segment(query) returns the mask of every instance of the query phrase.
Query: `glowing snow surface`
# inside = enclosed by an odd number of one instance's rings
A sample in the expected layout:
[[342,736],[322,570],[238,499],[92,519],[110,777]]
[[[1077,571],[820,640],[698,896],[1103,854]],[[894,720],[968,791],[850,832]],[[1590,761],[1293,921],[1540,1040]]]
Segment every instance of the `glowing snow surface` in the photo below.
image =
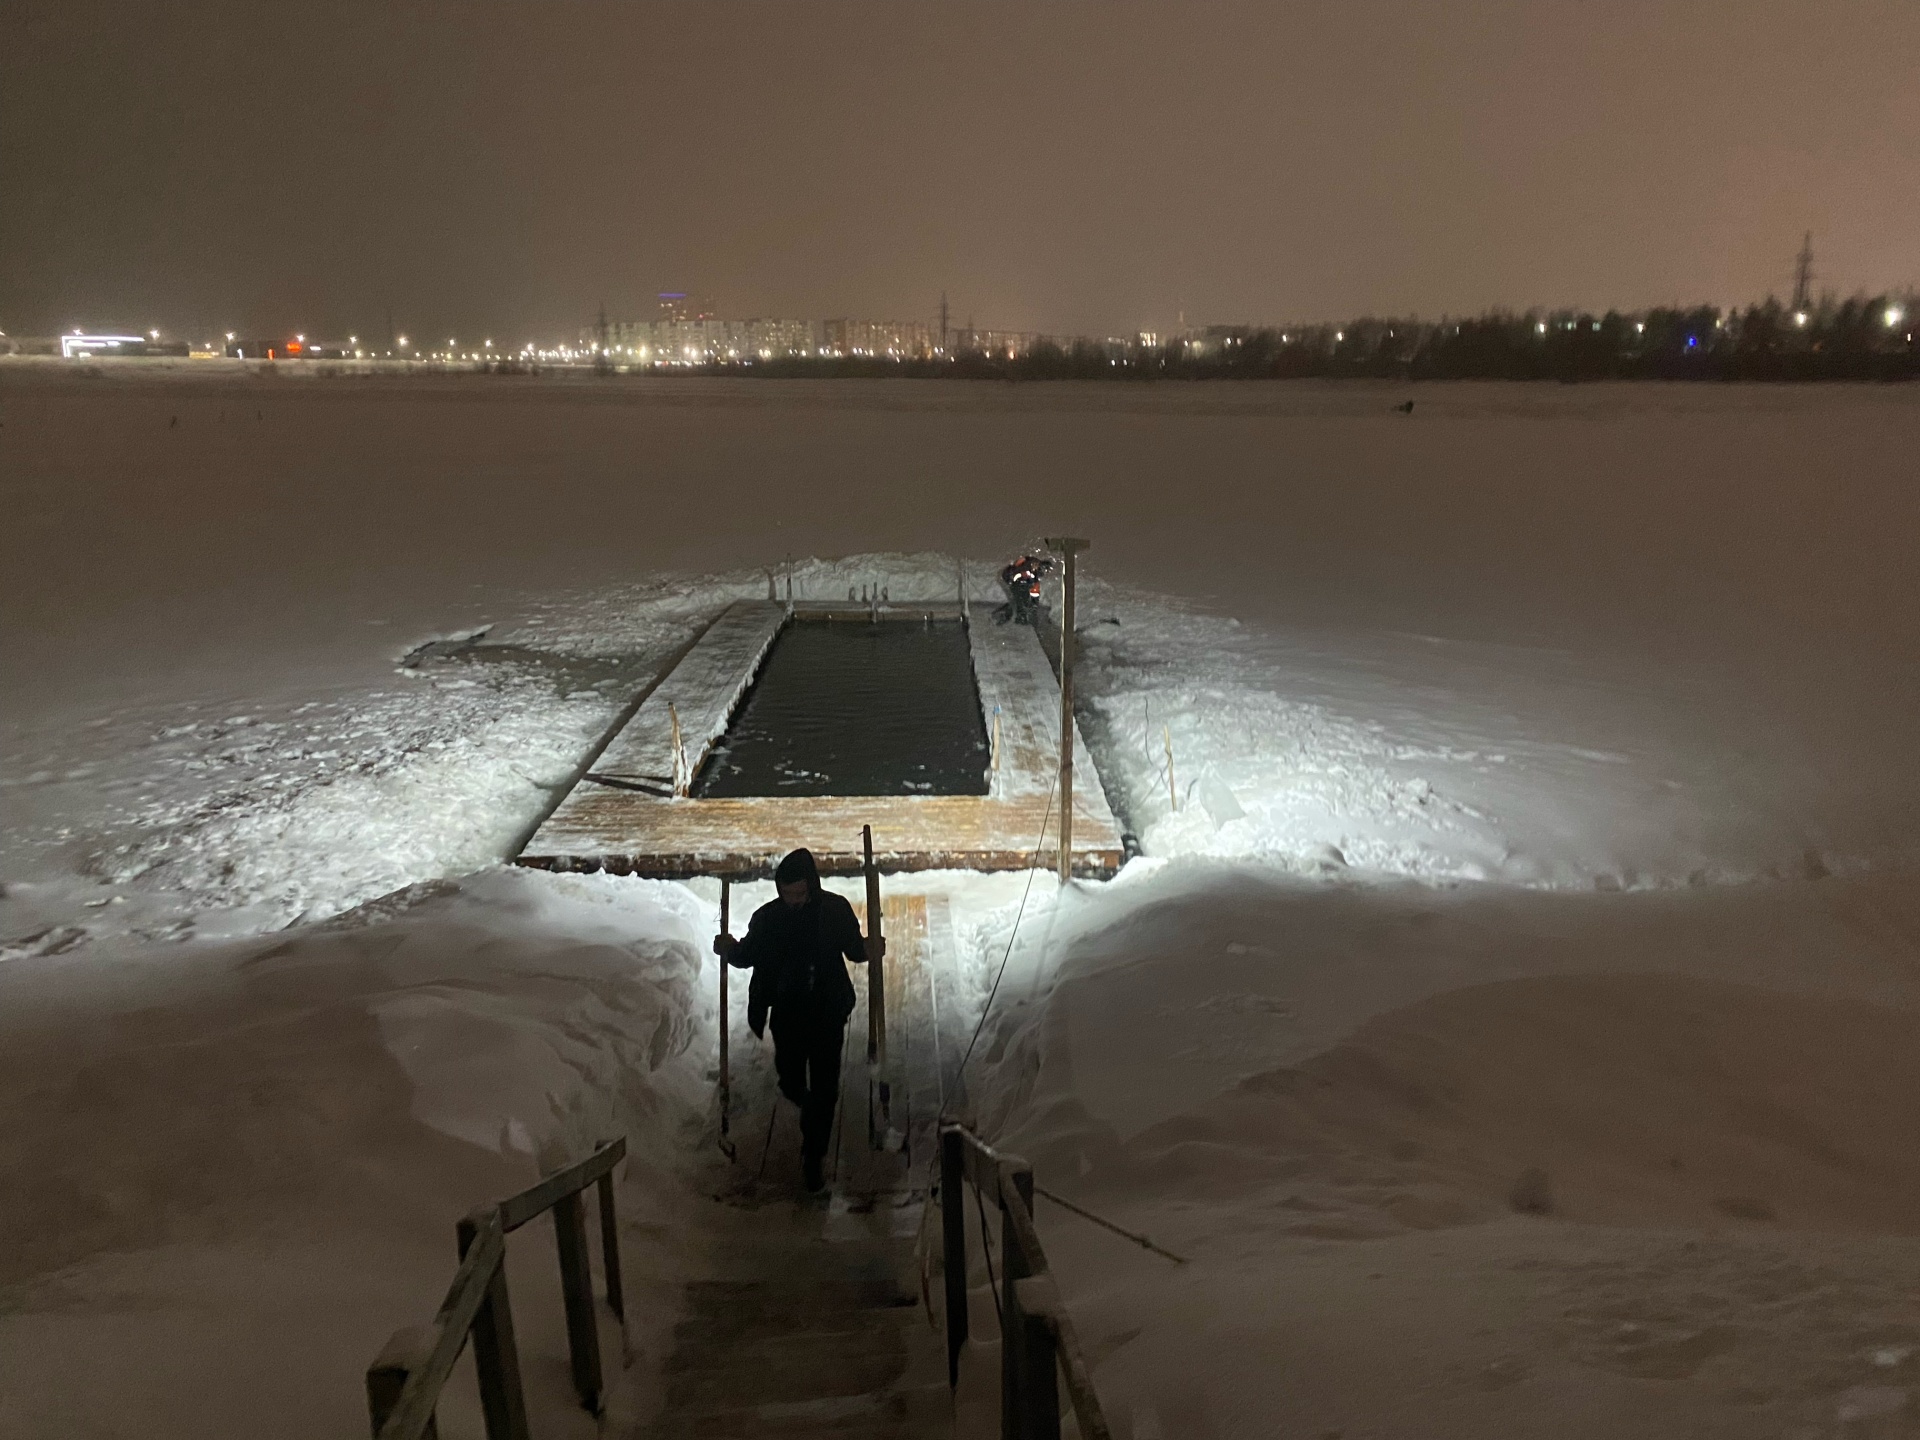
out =
[[[959,548],[983,606],[999,559],[1059,523],[1096,538],[1081,599],[1080,719],[1102,782],[1145,854],[1104,887],[1014,876],[915,876],[950,900],[959,947],[942,996],[972,1012],[1000,985],[967,1076],[979,1123],[1063,1191],[1192,1258],[1177,1269],[1043,1204],[1040,1221],[1122,1435],[1863,1434],[1905,1422],[1920,1273],[1910,1122],[1920,1095],[1904,1040],[1920,1007],[1920,909],[1912,883],[1920,600],[1910,582],[1916,400],[1904,392],[1430,387],[1407,418],[1392,387],[675,387],[422,389],[422,398],[165,385],[9,391],[1,473],[27,522],[4,535],[8,712],[0,720],[0,1158],[46,1187],[8,1190],[3,1354],[33,1357],[0,1434],[79,1433],[137,1413],[146,1433],[335,1434],[360,1423],[356,1373],[395,1326],[425,1319],[449,1270],[451,1219],[611,1126],[645,1143],[629,1183],[632,1268],[665,1325],[687,1260],[664,1234],[699,1211],[674,1178],[713,1047],[709,890],[498,868],[632,694],[725,602],[784,590],[786,551]],[[910,549],[794,564],[796,595],[950,599],[959,563]],[[168,503],[207,525],[224,568],[195,576],[131,524],[157,474]],[[321,558],[259,548],[251,527],[305,522]],[[530,1315],[523,1344],[563,1373],[553,1327]],[[248,1414],[209,1410],[243,1373]]]

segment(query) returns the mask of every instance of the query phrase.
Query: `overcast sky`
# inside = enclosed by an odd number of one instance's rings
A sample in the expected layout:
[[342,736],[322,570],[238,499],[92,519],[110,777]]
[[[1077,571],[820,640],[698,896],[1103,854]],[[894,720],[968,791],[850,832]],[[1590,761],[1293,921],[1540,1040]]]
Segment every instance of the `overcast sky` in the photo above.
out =
[[604,301],[615,318],[649,314],[659,289],[691,290],[725,314],[931,319],[944,287],[958,322],[1102,334],[1190,323],[1706,299],[1720,304],[1784,290],[1803,230],[1813,230],[1821,282],[1847,292],[1920,282],[1920,0],[1581,0],[1329,0],[1325,3],[643,3],[347,4],[7,0],[0,7],[0,328],[17,334],[112,323],[189,330],[368,332],[507,339],[572,333]]

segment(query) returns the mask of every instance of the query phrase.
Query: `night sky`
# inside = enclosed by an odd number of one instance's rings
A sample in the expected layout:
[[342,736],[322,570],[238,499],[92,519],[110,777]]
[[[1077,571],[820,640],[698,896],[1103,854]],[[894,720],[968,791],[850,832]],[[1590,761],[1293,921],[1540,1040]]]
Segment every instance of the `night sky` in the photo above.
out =
[[1813,230],[1821,284],[1846,292],[1920,282],[1920,5],[1911,0],[1535,3],[1344,0],[1327,4],[815,3],[238,4],[9,0],[0,9],[0,328],[17,335],[112,323],[200,333],[360,332],[503,338],[571,335],[603,299],[615,317],[646,316],[659,289],[691,290],[723,314],[931,319],[944,287],[960,323],[1093,334],[1225,320],[1275,321],[1566,304],[1730,303],[1785,289],[1803,230]]

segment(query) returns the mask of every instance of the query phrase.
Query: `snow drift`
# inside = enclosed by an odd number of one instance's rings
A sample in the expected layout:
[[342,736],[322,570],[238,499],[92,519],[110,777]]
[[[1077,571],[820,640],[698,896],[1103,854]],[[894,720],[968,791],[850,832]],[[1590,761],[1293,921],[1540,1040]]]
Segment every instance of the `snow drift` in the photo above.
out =
[[[624,1209],[652,1237],[674,1211],[681,1125],[698,1108],[712,1004],[700,982],[708,921],[683,888],[504,871],[405,891],[322,924],[252,941],[53,957],[0,970],[0,1148],[5,1158],[0,1218],[10,1238],[0,1265],[0,1354],[6,1355],[0,1434],[354,1433],[365,1426],[359,1375],[393,1329],[429,1318],[454,1269],[453,1222],[478,1203],[504,1197],[613,1134],[629,1137]],[[515,1240],[515,1304],[532,1385],[555,1418],[569,1414],[551,1247],[534,1229]],[[645,1348],[670,1316],[674,1248],[630,1241],[627,1273]],[[468,1383],[449,1389],[453,1418],[472,1400]]]

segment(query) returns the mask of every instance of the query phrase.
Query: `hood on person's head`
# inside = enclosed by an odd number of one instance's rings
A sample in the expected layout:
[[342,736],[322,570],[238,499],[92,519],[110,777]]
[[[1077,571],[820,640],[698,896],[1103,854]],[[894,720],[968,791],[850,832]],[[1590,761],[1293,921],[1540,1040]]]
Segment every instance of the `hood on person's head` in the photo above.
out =
[[777,886],[802,881],[807,883],[810,896],[818,896],[821,888],[819,874],[816,862],[810,851],[804,847],[793,850],[781,860],[775,872],[775,882]]

